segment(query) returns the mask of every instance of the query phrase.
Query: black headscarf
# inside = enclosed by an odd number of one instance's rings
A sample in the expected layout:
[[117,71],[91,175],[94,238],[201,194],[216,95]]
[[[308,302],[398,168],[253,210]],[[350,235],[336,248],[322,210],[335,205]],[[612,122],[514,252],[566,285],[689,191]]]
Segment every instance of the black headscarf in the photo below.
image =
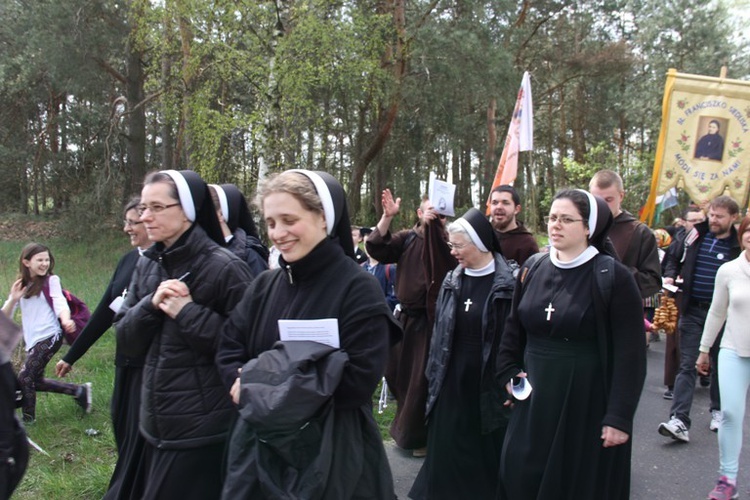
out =
[[326,222],[328,236],[333,239],[342,247],[347,256],[354,258],[354,249],[351,234],[351,229],[346,200],[346,194],[340,183],[331,175],[325,172],[295,169],[290,172],[296,172],[304,175],[311,180],[323,205]]
[[225,241],[210,194],[208,186],[196,172],[189,170],[165,170],[160,172],[167,175],[174,181],[177,188],[179,200],[183,210],[187,217],[192,223],[200,226],[214,242],[224,247]]
[[497,253],[502,253],[500,247],[499,241],[493,228],[487,217],[475,208],[470,208],[463,216],[455,221],[458,224],[466,230],[474,244],[482,251],[491,251]]
[[227,213],[224,215],[227,225],[233,233],[238,227],[243,229],[249,235],[259,238],[259,234],[248,205],[246,198],[237,186],[233,184],[223,184],[219,186],[225,194],[227,201]]
[[579,190],[587,195],[589,203],[589,215],[588,219],[589,235],[589,244],[601,252],[617,258],[617,255],[612,255],[610,245],[605,244],[608,236],[608,232],[613,223],[613,217],[610,209],[606,202],[601,197],[593,195],[585,190]]

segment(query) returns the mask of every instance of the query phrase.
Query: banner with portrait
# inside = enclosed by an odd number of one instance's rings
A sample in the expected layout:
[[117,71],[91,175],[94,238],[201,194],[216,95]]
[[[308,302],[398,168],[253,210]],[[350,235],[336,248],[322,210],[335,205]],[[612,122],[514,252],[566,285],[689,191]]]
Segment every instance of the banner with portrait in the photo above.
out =
[[750,175],[750,82],[680,73],[671,68],[667,74],[662,110],[662,123],[658,142],[649,198],[641,214],[642,220],[651,223],[655,213],[656,198],[675,187],[686,191],[694,202],[699,204],[723,194],[731,196],[742,206],[747,206]]

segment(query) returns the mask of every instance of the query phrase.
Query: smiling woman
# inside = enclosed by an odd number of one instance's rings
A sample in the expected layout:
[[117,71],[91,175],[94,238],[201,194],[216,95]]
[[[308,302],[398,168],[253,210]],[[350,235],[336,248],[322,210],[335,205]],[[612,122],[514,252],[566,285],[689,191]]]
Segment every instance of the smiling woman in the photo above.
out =
[[[376,279],[361,269],[352,258],[354,252],[344,190],[336,179],[327,173],[296,170],[285,172],[269,179],[260,187],[258,198],[270,238],[281,253],[280,268],[259,275],[232,314],[222,332],[217,361],[227,390],[239,407],[241,417],[236,422],[231,440],[223,498],[394,498],[393,484],[382,441],[372,414],[372,395],[384,371],[389,345],[401,335]],[[321,370],[321,386],[332,380],[330,391],[307,398],[299,397],[278,409],[284,414],[254,418],[256,406],[276,399],[282,387],[254,384],[252,376],[261,359],[267,359],[289,344],[289,349],[320,349],[316,342],[279,342],[280,320],[295,320],[298,329],[327,318],[341,347],[331,347],[322,359],[348,355],[348,361],[342,371]]]

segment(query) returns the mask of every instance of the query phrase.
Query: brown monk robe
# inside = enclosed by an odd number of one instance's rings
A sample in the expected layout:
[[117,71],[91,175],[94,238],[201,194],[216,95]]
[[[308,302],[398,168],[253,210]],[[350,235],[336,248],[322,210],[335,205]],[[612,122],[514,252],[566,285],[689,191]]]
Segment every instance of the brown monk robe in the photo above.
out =
[[[431,339],[435,304],[442,281],[448,271],[456,266],[456,261],[450,254],[442,219],[436,218],[425,223],[420,222],[413,229],[400,231],[394,234],[389,231],[382,235],[377,228],[369,235],[366,244],[368,253],[381,263],[398,263],[399,274],[395,290],[402,307],[400,321],[404,331],[403,340],[392,348],[385,376],[389,387],[398,402],[396,415],[389,431],[398,446],[404,449],[418,449],[426,446],[427,434],[425,420],[425,411],[427,392],[427,381],[424,373]],[[421,208],[429,207],[429,201],[424,201]]]

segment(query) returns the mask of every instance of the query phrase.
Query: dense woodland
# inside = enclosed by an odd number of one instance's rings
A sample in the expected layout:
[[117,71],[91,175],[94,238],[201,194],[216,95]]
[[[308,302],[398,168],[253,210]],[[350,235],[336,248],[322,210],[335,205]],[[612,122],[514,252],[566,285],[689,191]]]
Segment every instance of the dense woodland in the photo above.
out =
[[4,212],[65,215],[80,228],[114,217],[125,198],[138,191],[145,172],[162,168],[195,169],[211,182],[235,182],[251,197],[260,176],[292,167],[326,170],[337,176],[347,188],[353,220],[366,225],[377,220],[380,190],[387,186],[404,199],[404,213],[415,207],[431,170],[457,184],[457,207],[483,204],[499,158],[523,71],[531,73],[535,118],[535,151],[522,154],[516,186],[524,193],[526,221],[536,225],[556,188],[586,185],[591,172],[606,166],[622,173],[627,183],[626,207],[635,212],[647,197],[666,69],[717,76],[725,64],[730,78],[750,78],[750,50],[745,35],[748,4],[698,0],[273,0],[0,0],[0,204]]

